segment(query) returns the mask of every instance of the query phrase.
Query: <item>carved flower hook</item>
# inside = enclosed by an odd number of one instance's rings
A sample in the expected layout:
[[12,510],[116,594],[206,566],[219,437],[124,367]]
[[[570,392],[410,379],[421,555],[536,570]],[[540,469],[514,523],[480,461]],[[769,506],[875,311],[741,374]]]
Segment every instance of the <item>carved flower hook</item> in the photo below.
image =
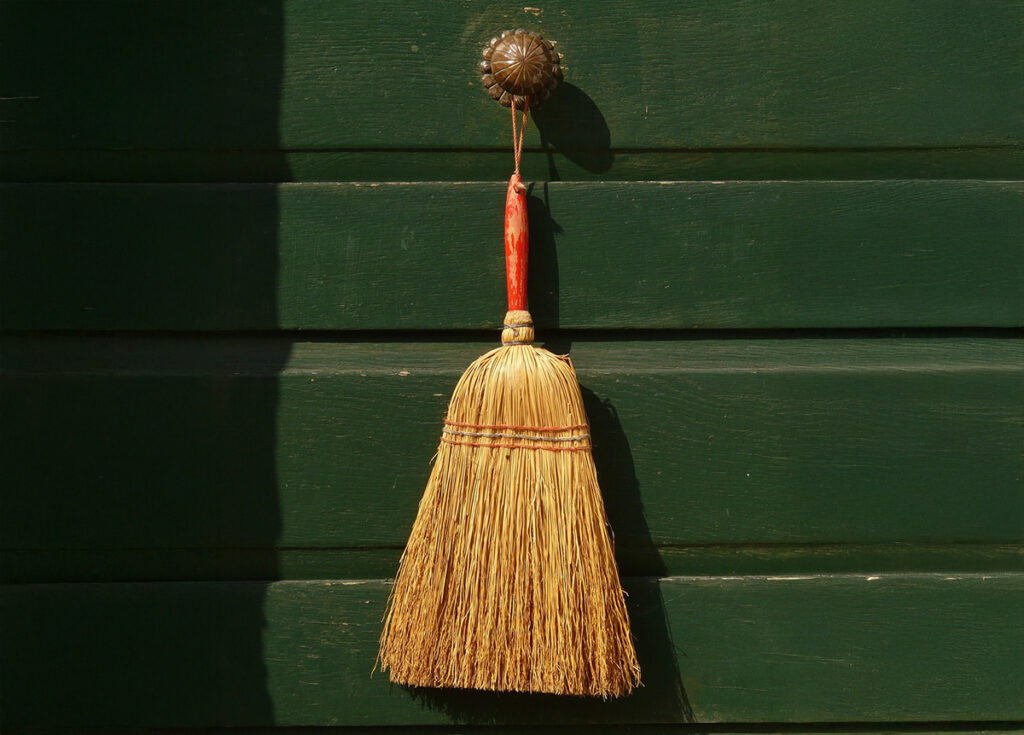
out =
[[554,50],[554,43],[543,38],[538,34],[518,29],[503,31],[500,36],[493,38],[482,52],[483,59],[479,66],[482,76],[482,82],[491,97],[506,107],[523,108],[526,95],[530,98],[531,107],[543,102],[560,81],[562,73],[561,55]]

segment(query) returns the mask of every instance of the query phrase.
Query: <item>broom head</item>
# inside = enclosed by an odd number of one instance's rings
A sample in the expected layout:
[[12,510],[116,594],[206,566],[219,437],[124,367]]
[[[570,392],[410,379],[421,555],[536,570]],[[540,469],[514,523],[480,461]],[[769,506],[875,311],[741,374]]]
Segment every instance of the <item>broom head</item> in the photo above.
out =
[[616,697],[628,693],[639,684],[639,672],[605,512],[592,458],[590,433],[576,376],[569,358],[533,346],[533,327],[529,312],[514,309],[506,315],[501,346],[476,360],[459,381],[450,403],[437,456],[390,597],[380,644],[379,662],[392,681],[405,685]]

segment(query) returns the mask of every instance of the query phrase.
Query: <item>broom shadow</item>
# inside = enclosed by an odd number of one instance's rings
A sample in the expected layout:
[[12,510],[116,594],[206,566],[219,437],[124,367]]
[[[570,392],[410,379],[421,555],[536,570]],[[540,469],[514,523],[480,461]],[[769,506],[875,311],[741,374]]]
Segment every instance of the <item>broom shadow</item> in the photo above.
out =
[[[657,712],[660,720],[670,722],[695,722],[694,715],[681,680],[664,604],[657,578],[667,575],[667,570],[647,524],[629,441],[612,402],[602,398],[593,390],[581,384],[582,397],[591,428],[595,463],[610,525],[616,537],[616,559],[628,595],[626,600],[631,619],[644,686],[627,700],[639,711]],[[528,194],[528,211],[531,227],[530,257],[528,279],[528,301],[544,347],[555,354],[570,354],[572,339],[559,330],[559,273],[556,237],[564,231],[552,215],[549,185],[546,181],[537,190],[531,185]],[[559,704],[544,702],[545,708],[558,707],[569,710],[564,697],[553,697]],[[539,705],[539,695],[520,695],[529,699],[520,706]]]
[[696,721],[682,682],[676,658],[680,654],[673,644],[658,579],[666,574],[666,568],[650,535],[644,514],[630,446],[613,404],[586,386],[580,386],[591,428],[595,461],[610,523],[617,535],[616,553],[623,580],[643,685],[629,696],[616,700],[537,694],[401,687],[426,709],[442,712],[454,723],[467,725],[560,724],[641,722],[691,723]]
[[551,214],[549,184],[545,182],[539,186],[530,184],[527,191],[527,204],[530,227],[530,245],[527,284],[529,310],[540,335],[545,338],[545,347],[556,354],[567,354],[572,343],[556,332],[560,324],[559,303],[559,276],[556,237],[564,231]]
[[627,595],[626,599],[644,686],[629,699],[639,713],[658,722],[696,722],[679,670],[676,656],[685,655],[674,646],[659,582],[668,572],[658,548],[652,539],[644,512],[639,481],[637,477],[630,444],[612,401],[602,397],[588,386],[581,384],[583,400],[591,430],[594,459],[609,521],[615,540],[616,559]]

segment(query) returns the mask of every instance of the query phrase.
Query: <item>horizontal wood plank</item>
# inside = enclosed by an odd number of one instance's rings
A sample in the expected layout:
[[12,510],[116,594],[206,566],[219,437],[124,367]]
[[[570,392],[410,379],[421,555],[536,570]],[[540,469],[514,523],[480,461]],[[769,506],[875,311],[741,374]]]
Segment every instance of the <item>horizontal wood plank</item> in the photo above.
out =
[[[430,468],[450,390],[467,364],[494,343],[305,343],[247,338],[6,337],[1,344],[5,368],[0,387],[2,506],[0,533],[6,550],[397,548],[403,546]],[[598,471],[623,564],[646,573],[663,573],[662,548],[711,544],[1021,544],[1024,538],[1021,448],[1024,444],[1024,341],[1016,339],[871,339],[705,340],[559,343],[553,348],[572,351],[592,428]]]
[[[387,578],[397,572],[402,546],[387,547],[301,548],[208,548],[40,549],[0,550],[0,583],[203,581],[355,579]],[[791,543],[745,544],[718,543],[665,545],[646,550],[619,543],[618,567],[622,575],[641,576],[650,574],[723,576],[925,572],[961,573],[1024,572],[1024,544],[948,543],[795,544]]]
[[[497,326],[504,312],[504,265],[500,237],[503,185],[495,183],[423,183],[409,184],[180,185],[0,185],[0,325],[8,329],[195,330],[339,329],[348,330],[485,328]],[[532,188],[530,307],[541,328],[772,328],[1024,326],[1024,259],[1019,256],[1024,223],[1024,184],[1015,182],[941,181],[791,182],[735,182],[553,183]]]
[[[917,735],[1020,735],[1024,730],[1024,722],[994,722],[972,723],[944,722],[940,723],[861,723],[837,727],[826,724],[816,726],[803,723],[791,725],[773,723],[768,728],[755,724],[729,726],[719,725],[714,728],[715,735],[755,735],[770,731],[778,735],[797,733],[804,735],[824,735],[838,731],[855,735],[898,735],[902,733],[913,733]],[[578,732],[596,735],[690,735],[697,732],[706,733],[706,725],[692,724],[670,725],[621,725],[551,726],[532,725],[501,729],[502,735],[574,735]],[[468,726],[374,727],[371,735],[490,735],[495,732],[492,726]],[[366,729],[357,727],[318,728],[317,735],[366,735]],[[246,735],[307,735],[300,729],[273,728],[261,730],[247,730]],[[189,728],[188,732],[169,732],[165,735],[232,735],[221,730],[217,732],[197,731]],[[127,733],[111,732],[103,735],[149,735],[149,733]],[[70,735],[82,735],[73,731]]]
[[[509,151],[499,150],[432,150],[312,151],[155,151],[151,150],[23,151],[0,151],[0,182],[142,182],[169,183],[431,181],[502,181],[509,175]],[[1024,180],[1024,148],[975,148],[831,150],[619,150],[606,153],[607,169],[587,168],[587,158],[569,157],[551,148],[534,147],[524,150],[522,169],[526,178],[558,181],[771,180],[943,179]]]
[[769,577],[684,577],[625,580],[645,686],[625,700],[613,701],[406,689],[391,686],[380,672],[370,677],[388,583],[328,580],[306,582],[26,585],[0,586],[0,644],[5,664],[0,670],[0,720],[4,725],[153,727],[297,725],[544,724],[707,722],[838,722],[940,720],[1007,720],[1024,718],[1024,628],[1021,624],[1024,574],[942,575],[938,574]]
[[[1022,724],[1010,722],[944,723],[865,723],[837,726],[826,723],[817,725],[774,723],[768,728],[756,723],[711,726],[706,724],[645,725],[529,725],[500,727],[500,735],[683,735],[706,734],[710,726],[714,735],[763,735],[766,731],[776,735],[834,735],[838,733],[860,735],[1020,735]],[[420,726],[373,726],[370,735],[494,735],[497,728],[486,725],[424,725]],[[159,735],[309,735],[309,728],[298,727],[216,728],[162,728]],[[63,728],[62,735],[153,735],[149,728],[104,728],[98,731],[94,729]],[[315,735],[368,735],[366,726],[320,727],[315,731]],[[37,735],[35,728],[13,728],[4,735]]]
[[507,115],[481,89],[475,67],[486,39],[506,27],[529,26],[556,40],[566,56],[567,78],[560,95],[536,113],[530,143],[545,139],[579,157],[595,151],[590,168],[608,167],[601,153],[611,148],[805,147],[935,147],[1020,146],[1024,141],[1024,62],[1019,45],[1024,9],[1016,2],[990,2],[981,14],[972,0],[872,0],[851,5],[837,0],[743,0],[726,4],[705,0],[644,0],[595,12],[585,0],[566,0],[555,9],[454,2],[442,12],[420,12],[397,0],[365,4],[293,0],[244,0],[37,2],[6,0],[0,7],[0,59],[4,149],[319,149],[508,147]]

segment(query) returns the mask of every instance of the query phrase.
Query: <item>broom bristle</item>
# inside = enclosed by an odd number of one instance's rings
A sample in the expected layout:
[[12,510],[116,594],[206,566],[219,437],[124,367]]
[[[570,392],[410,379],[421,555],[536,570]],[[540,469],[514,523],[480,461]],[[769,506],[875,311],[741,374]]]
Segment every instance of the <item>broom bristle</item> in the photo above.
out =
[[639,669],[591,452],[589,430],[575,373],[569,359],[532,346],[533,329],[528,311],[509,311],[501,345],[470,365],[453,392],[438,453],[392,590],[381,639],[379,662],[393,681],[404,685],[619,697],[639,685]]

